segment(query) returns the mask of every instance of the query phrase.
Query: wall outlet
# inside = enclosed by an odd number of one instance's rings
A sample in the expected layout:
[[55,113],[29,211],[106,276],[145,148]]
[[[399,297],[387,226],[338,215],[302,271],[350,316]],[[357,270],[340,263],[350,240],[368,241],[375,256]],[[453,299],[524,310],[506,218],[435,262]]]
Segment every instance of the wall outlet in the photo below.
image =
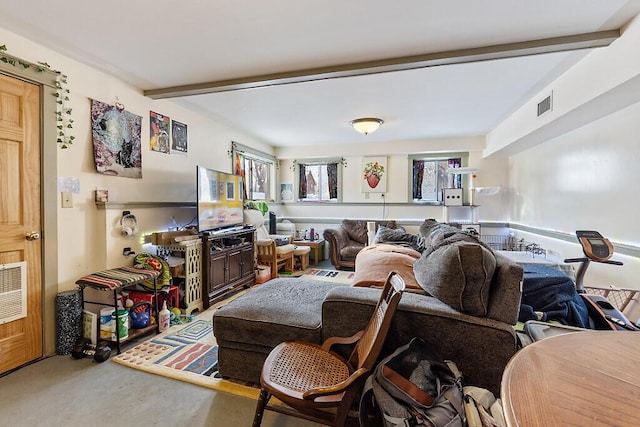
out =
[[72,192],[61,192],[61,196],[62,208],[72,208],[73,206]]

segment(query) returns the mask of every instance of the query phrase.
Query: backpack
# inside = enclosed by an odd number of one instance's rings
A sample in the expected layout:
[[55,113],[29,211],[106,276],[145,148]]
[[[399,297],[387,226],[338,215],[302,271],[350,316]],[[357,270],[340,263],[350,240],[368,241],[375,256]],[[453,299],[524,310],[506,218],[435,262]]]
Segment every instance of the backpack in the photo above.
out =
[[386,427],[423,425],[433,427],[464,427],[466,419],[463,403],[462,376],[453,362],[442,360],[421,338],[413,338],[410,343],[400,347],[393,353],[380,361],[365,383],[360,403],[360,426],[369,426],[372,419],[375,423]]

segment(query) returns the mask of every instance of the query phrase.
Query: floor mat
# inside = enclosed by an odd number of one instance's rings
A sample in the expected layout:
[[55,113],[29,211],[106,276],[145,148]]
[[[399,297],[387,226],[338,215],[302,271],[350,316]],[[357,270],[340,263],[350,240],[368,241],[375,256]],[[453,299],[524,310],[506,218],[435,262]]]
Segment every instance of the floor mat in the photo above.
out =
[[212,330],[212,312],[218,305],[200,314],[191,322],[186,324],[173,326],[168,330],[149,339],[123,352],[111,359],[117,363],[135,369],[221,391],[249,398],[258,399],[259,389],[255,384],[238,382],[220,378],[217,370],[218,350],[217,343]]

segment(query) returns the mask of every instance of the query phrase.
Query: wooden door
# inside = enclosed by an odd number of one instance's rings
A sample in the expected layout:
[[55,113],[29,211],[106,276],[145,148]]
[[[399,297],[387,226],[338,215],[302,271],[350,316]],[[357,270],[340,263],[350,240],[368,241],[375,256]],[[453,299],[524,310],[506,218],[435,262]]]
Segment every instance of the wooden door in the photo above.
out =
[[0,374],[41,357],[43,353],[41,264],[41,242],[38,237],[41,232],[40,135],[40,91],[38,86],[0,74]]

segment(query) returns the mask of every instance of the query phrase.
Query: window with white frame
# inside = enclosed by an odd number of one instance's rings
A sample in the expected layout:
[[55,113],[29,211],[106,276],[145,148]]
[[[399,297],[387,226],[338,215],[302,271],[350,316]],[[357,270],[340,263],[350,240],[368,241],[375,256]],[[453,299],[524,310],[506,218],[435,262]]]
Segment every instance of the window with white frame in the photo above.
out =
[[296,161],[296,170],[297,168],[296,180],[298,192],[298,200],[306,202],[313,201],[334,202],[338,202],[340,199],[339,189],[341,188],[341,168],[342,162],[338,160],[303,161]]
[[461,167],[468,159],[468,154],[458,153],[460,154],[416,155],[409,156],[409,166],[411,187],[410,188],[410,197],[413,202],[420,203],[438,203],[442,202],[442,190],[445,188],[463,188],[463,176],[460,174],[449,173],[448,170]]
[[233,142],[232,147],[234,160],[234,173],[244,176],[246,194],[244,199],[258,201],[273,201],[273,185],[275,178],[275,158],[269,155]]

